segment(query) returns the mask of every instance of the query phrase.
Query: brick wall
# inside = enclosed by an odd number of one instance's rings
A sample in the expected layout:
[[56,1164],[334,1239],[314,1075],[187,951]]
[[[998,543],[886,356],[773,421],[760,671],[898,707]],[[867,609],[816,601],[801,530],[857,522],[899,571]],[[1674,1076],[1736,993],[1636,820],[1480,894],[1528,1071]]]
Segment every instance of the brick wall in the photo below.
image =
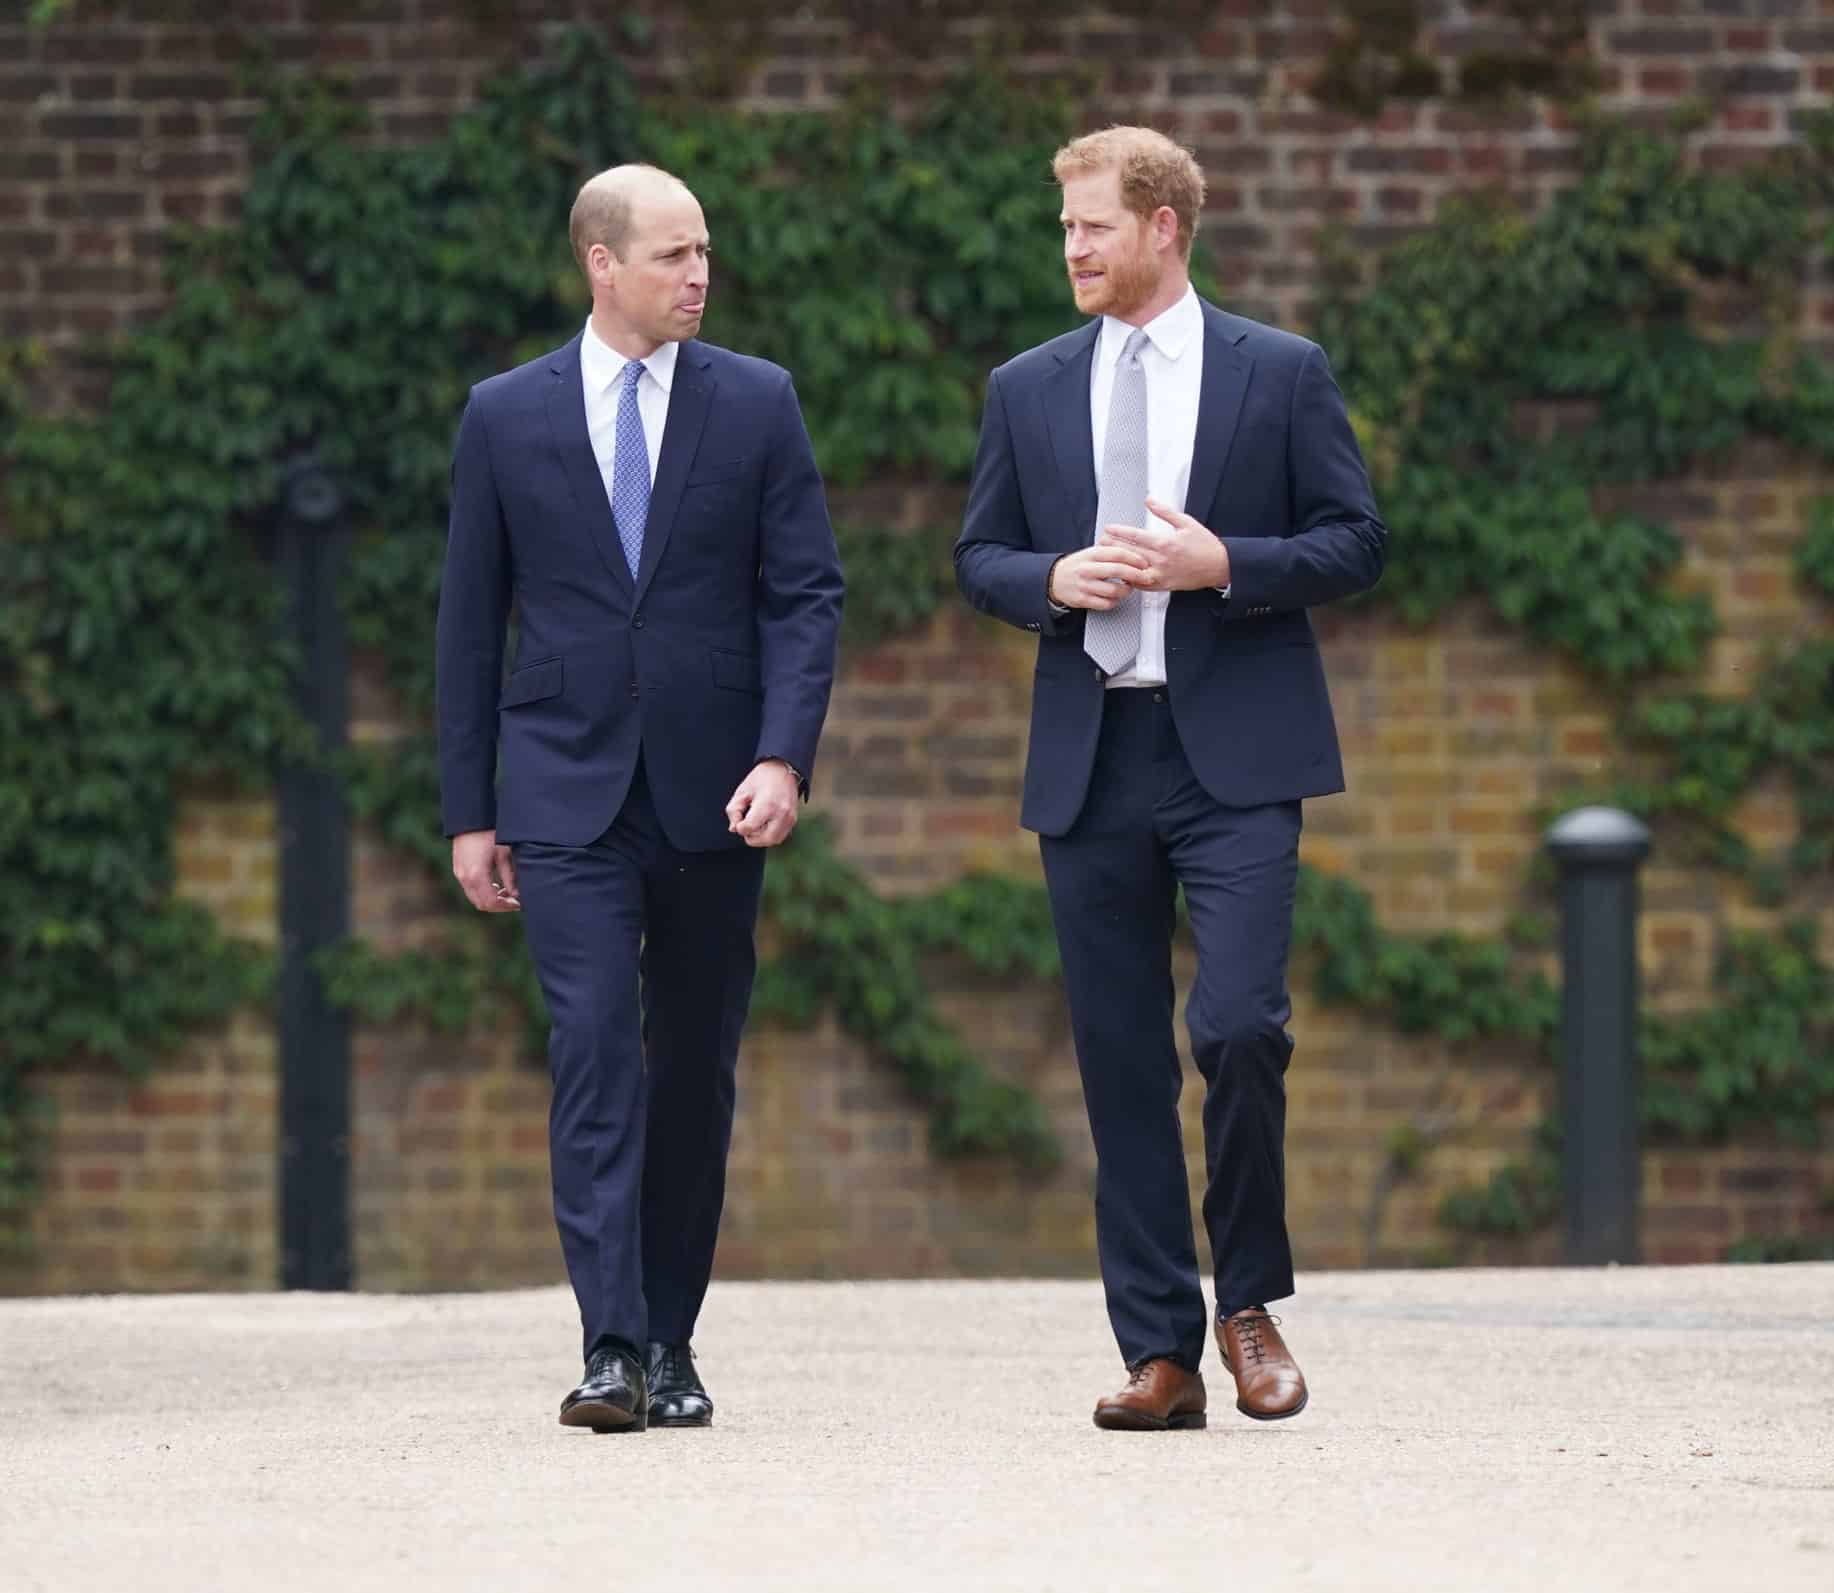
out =
[[[1059,993],[990,988],[939,962],[944,1002],[991,1059],[1042,1094],[1070,1153],[1050,1177],[936,1162],[898,1082],[829,1025],[806,1034],[755,1029],[745,1050],[722,1264],[726,1275],[1068,1271],[1092,1265],[1091,1161]],[[1326,6],[1221,0],[1195,38],[1159,47],[1152,29],[1107,19],[1039,31],[1011,65],[1044,73],[1072,58],[1105,63],[1085,120],[1148,119],[1196,145],[1213,183],[1206,228],[1234,306],[1302,325],[1319,227],[1340,218],[1371,251],[1427,220],[1448,195],[1499,182],[1532,204],[1570,178],[1573,134],[1541,105],[1481,114],[1438,102],[1392,108],[1373,126],[1316,109],[1303,89],[1327,37]],[[164,228],[234,218],[254,106],[236,96],[230,35],[180,20],[210,7],[82,6],[76,20],[35,31],[0,2],[0,336],[44,339],[77,402],[101,397],[85,344],[156,309]],[[1586,679],[1467,608],[1425,634],[1379,616],[1320,616],[1353,791],[1308,808],[1305,857],[1364,884],[1391,927],[1494,932],[1523,902],[1536,802],[1608,753],[1613,712]],[[0,1289],[268,1286],[275,1278],[275,1042],[268,1014],[249,1012],[136,1086],[111,1073],[58,1072],[45,1080],[58,1109],[49,1190],[35,1217],[36,1254],[0,1270]],[[561,1276],[545,1187],[545,1076],[505,1032],[452,1040],[404,1024],[358,1034],[354,1215],[361,1279],[374,1288],[547,1281]],[[1291,1218],[1304,1267],[1439,1259],[1448,1241],[1431,1216],[1443,1190],[1518,1153],[1548,1102],[1549,1077],[1514,1054],[1426,1043],[1317,1005],[1300,993],[1288,1156]],[[1036,873],[1035,848],[1014,824],[1030,676],[1028,644],[953,606],[925,630],[850,658],[831,715],[820,798],[847,850],[888,890],[923,889],[978,864]],[[1834,90],[1834,0],[1599,0],[1591,33],[1607,110],[1655,117],[1696,93],[1715,97],[1698,158],[1728,166],[1790,138],[1796,115]],[[1675,526],[1689,550],[1684,579],[1712,591],[1725,623],[1708,671],[1716,689],[1741,690],[1764,642],[1808,635],[1827,619],[1795,594],[1787,561],[1807,500],[1834,483],[1799,460],[1750,449],[1705,475],[1645,490],[1634,501]],[[237,9],[281,60],[348,72],[388,138],[426,137],[496,63],[538,50],[546,23],[480,30],[452,3],[274,0]],[[1754,1142],[1711,1152],[1646,1156],[1646,1252],[1656,1259],[1709,1259],[1742,1234],[1829,1231],[1834,1157]],[[1676,1011],[1700,1002],[1724,931],[1770,921],[1745,892],[1658,859],[1645,875],[1644,963],[1651,1004]],[[272,807],[199,790],[186,803],[178,843],[183,886],[246,933],[273,937]],[[833,101],[867,63],[844,32],[790,28],[740,90],[763,107]],[[362,835],[353,860],[357,929],[387,945],[415,944],[433,930],[433,889]],[[1410,1122],[1435,1142],[1418,1175],[1390,1181],[1386,1137]],[[389,699],[370,672],[357,682],[356,734],[391,735]],[[1771,846],[1788,833],[1788,802],[1768,791],[1748,805],[1749,829]],[[665,19],[659,50],[636,64],[652,92],[667,92],[681,29]],[[1806,333],[1834,338],[1834,292],[1817,279],[1801,301]],[[1546,1240],[1474,1249],[1482,1259],[1550,1258]],[[1431,43],[1451,59],[1480,35],[1448,20]],[[559,3],[519,9],[551,20],[609,9]],[[1819,911],[1834,945],[1834,902]]]

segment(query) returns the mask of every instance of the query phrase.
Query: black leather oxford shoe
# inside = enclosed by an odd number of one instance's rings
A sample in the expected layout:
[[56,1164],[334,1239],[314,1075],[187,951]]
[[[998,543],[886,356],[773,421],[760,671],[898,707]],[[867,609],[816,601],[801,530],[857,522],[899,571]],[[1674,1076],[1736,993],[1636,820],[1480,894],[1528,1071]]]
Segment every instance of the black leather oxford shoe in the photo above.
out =
[[650,1419],[654,1425],[676,1427],[712,1425],[713,1403],[697,1373],[691,1348],[687,1343],[673,1344],[650,1342],[647,1348]]
[[644,1431],[648,1422],[650,1403],[645,1370],[634,1358],[609,1346],[594,1351],[587,1361],[584,1380],[563,1401],[559,1418],[562,1425],[590,1427],[596,1433]]

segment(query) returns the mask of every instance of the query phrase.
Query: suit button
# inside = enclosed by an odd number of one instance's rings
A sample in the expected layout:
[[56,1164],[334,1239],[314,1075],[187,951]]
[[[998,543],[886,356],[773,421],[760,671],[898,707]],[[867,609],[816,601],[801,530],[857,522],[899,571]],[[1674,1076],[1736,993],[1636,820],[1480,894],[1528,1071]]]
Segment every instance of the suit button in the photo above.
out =
[[635,700],[639,698],[640,692],[638,683],[634,681],[630,684],[629,693],[631,699]]
[[645,619],[639,615],[633,619],[633,626],[636,630],[643,628],[645,624]]
[[1027,629],[1034,632],[1039,632],[1041,628],[1039,624],[1034,622],[1028,624]]

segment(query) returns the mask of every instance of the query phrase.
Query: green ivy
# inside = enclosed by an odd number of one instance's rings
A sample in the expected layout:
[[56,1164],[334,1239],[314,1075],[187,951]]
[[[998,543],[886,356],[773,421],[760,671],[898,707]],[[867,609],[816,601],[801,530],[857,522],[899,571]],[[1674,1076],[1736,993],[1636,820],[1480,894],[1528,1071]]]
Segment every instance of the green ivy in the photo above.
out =
[[1733,1243],[1726,1251],[1725,1260],[1732,1263],[1782,1263],[1812,1261],[1834,1261],[1834,1236],[1783,1235],[1747,1238]]
[[[9,366],[0,401],[9,536],[0,539],[0,654],[0,850],[22,904],[0,933],[0,1221],[30,1195],[34,1157],[27,1072],[69,1057],[110,1057],[136,1069],[265,988],[270,960],[173,895],[172,829],[180,792],[228,779],[261,790],[278,761],[314,756],[289,704],[292,673],[266,539],[285,462],[308,452],[337,475],[359,533],[345,595],[353,638],[380,663],[407,729],[398,741],[348,751],[340,766],[353,810],[451,893],[437,812],[428,637],[437,594],[451,429],[470,383],[570,336],[585,312],[576,272],[555,224],[586,171],[639,156],[688,172],[712,222],[718,264],[708,335],[791,367],[825,471],[842,488],[963,481],[987,369],[1068,325],[1047,157],[1070,123],[1067,104],[966,81],[902,121],[863,101],[829,116],[644,111],[602,40],[574,33],[545,69],[497,81],[439,142],[405,151],[368,144],[360,110],[320,83],[274,83],[239,226],[173,236],[171,308],[119,346],[109,408],[83,421],[27,416],[24,373]],[[1834,376],[1778,339],[1706,334],[1689,313],[1700,284],[1740,289],[1780,327],[1788,291],[1825,233],[1830,161],[1821,129],[1762,173],[1690,173],[1671,142],[1599,129],[1581,183],[1532,219],[1472,203],[1390,256],[1368,282],[1343,277],[1318,314],[1398,535],[1380,601],[1422,624],[1469,595],[1624,693],[1669,682],[1625,721],[1638,809],[1726,844],[1736,802],[1763,773],[1786,771],[1805,819],[1798,865],[1826,870],[1831,654],[1819,644],[1776,659],[1750,697],[1729,705],[1684,689],[1713,625],[1709,603],[1672,589],[1680,546],[1666,527],[1606,508],[1607,488],[1667,474],[1756,434],[1824,455],[1834,451]],[[925,959],[946,954],[999,978],[1057,976],[1048,912],[1038,887],[973,877],[921,899],[882,900],[814,823],[771,863],[758,1011],[794,1024],[830,1011],[931,1106],[936,1147],[1049,1165],[1059,1152],[1039,1102],[983,1065],[928,998]],[[1650,1031],[1652,1123],[1700,1139],[1763,1123],[1801,1134],[1829,1100],[1825,965],[1796,931],[1734,946],[1715,1010]],[[1305,869],[1294,926],[1320,995],[1456,1043],[1513,1038],[1546,1055],[1557,1005],[1549,985],[1518,967],[1519,942],[1386,933],[1360,890]],[[439,944],[401,955],[353,942],[321,964],[333,996],[378,1022],[414,1014],[451,1029],[512,1013],[538,1048],[541,1004],[520,934],[462,908],[455,896]],[[846,514],[838,530],[850,574],[849,641],[864,645],[922,622],[948,594],[948,527],[895,531]],[[1526,1172],[1466,1219],[1521,1226],[1545,1218]],[[1824,591],[1834,582],[1834,512],[1822,507],[1802,543],[1799,571]],[[1538,430],[1523,418],[1552,398],[1573,424]],[[1735,1022],[1766,1043],[1724,1044]]]
[[1470,8],[1482,18],[1510,25],[1515,42],[1501,47],[1485,45],[1461,52],[1450,70],[1423,45],[1422,36],[1429,24],[1428,8],[1419,0],[1342,0],[1333,9],[1337,30],[1317,73],[1306,87],[1314,99],[1330,108],[1372,118],[1392,99],[1421,100],[1452,92],[1471,103],[1507,102],[1527,94],[1573,96],[1589,86],[1595,73],[1586,51],[1589,9],[1583,0],[1474,0]]
[[[107,1057],[139,1069],[200,1024],[259,994],[272,970],[264,953],[226,938],[203,909],[171,898],[178,793],[232,779],[259,790],[279,759],[313,756],[289,702],[293,667],[267,540],[285,462],[308,453],[337,476],[359,534],[345,594],[353,639],[378,658],[410,729],[385,747],[355,747],[341,765],[353,810],[447,885],[430,728],[430,623],[437,596],[451,430],[470,383],[570,336],[586,307],[558,217],[588,171],[642,156],[688,168],[717,230],[723,263],[708,334],[792,364],[831,480],[960,476],[972,451],[980,382],[1015,330],[1042,337],[1072,320],[1048,249],[1056,196],[1040,176],[1065,125],[1065,107],[958,84],[908,126],[872,111],[751,123],[721,112],[646,121],[604,42],[576,32],[545,71],[497,81],[440,142],[406,151],[367,144],[362,111],[324,83],[277,81],[253,138],[256,170],[235,229],[172,235],[171,308],[114,350],[115,389],[101,416],[64,421],[27,414],[25,372],[9,365],[0,405],[9,532],[0,547],[0,764],[0,847],[24,904],[0,932],[0,1204],[16,1210],[35,1177],[24,1113],[26,1072],[68,1057]],[[1010,1150],[1036,1161],[1054,1153],[1033,1101],[984,1072],[931,1011],[920,978],[885,950],[886,929],[846,918],[830,933],[864,950],[821,976],[823,994],[937,1101],[944,1148]],[[453,1026],[505,1004],[539,1026],[539,1002],[520,941],[457,910],[443,945],[398,958],[353,944],[324,963],[334,994],[375,1018],[413,1011]],[[941,597],[937,533],[894,534],[842,523],[856,582],[854,633],[877,636],[923,618]],[[792,922],[813,898],[871,920],[876,902],[815,837],[773,870],[773,908]],[[814,986],[791,957],[766,987]]]
[[1799,577],[1825,595],[1834,597],[1834,498],[1823,497],[1815,501],[1810,510],[1807,530],[1796,551],[1795,564]]
[[[1625,744],[1642,755],[1647,771],[1566,796],[1563,809],[1591,801],[1610,802],[1651,821],[1671,820],[1670,833],[1710,862],[1747,873],[1766,898],[1774,903],[1787,894],[1788,882],[1823,874],[1834,857],[1834,712],[1830,712],[1829,692],[1834,676],[1834,642],[1819,640],[1771,651],[1747,696],[1732,699],[1691,690],[1658,697],[1628,708],[1624,726]],[[1795,801],[1799,831],[1785,858],[1759,859],[1733,824],[1735,810],[1757,781],[1771,775],[1785,776]]]
[[1550,1225],[1560,1215],[1558,1126],[1549,1119],[1538,1126],[1526,1158],[1506,1162],[1485,1184],[1456,1189],[1442,1200],[1438,1216],[1446,1226],[1466,1234],[1519,1238]]
[[1819,1142],[1818,1116],[1834,1099],[1834,971],[1819,959],[1814,922],[1796,919],[1775,934],[1748,933],[1732,936],[1715,978],[1722,1001],[1713,1009],[1684,1019],[1657,1017],[1643,1023],[1640,1048],[1644,1077],[1642,1119],[1655,1138],[1688,1142],[1722,1141],[1745,1128],[1757,1128],[1808,1146]]
[[1552,1037],[1558,1014],[1558,996],[1542,977],[1516,973],[1508,946],[1500,942],[1484,943],[1448,931],[1421,938],[1398,935],[1380,928],[1368,895],[1347,880],[1302,866],[1295,905],[1294,944],[1313,953],[1315,993],[1324,1004],[1350,1004],[1379,1012],[1405,1032],[1430,1032],[1451,1043],[1511,1035],[1544,1047]]
[[929,619],[955,589],[949,553],[954,533],[945,527],[901,532],[842,520],[836,526],[836,541],[848,584],[843,616],[843,646],[868,648],[887,638],[916,629]]
[[[1581,181],[1533,219],[1480,199],[1449,208],[1438,225],[1384,257],[1372,284],[1341,262],[1319,321],[1379,476],[1379,498],[1398,535],[1379,596],[1422,624],[1462,597],[1482,596],[1503,619],[1569,655],[1618,694],[1626,769],[1598,788],[1566,793],[1558,808],[1610,800],[1660,824],[1666,845],[1692,840],[1706,860],[1747,870],[1772,901],[1826,876],[1834,844],[1834,649],[1821,640],[1772,652],[1748,694],[1732,700],[1669,682],[1698,668],[1714,622],[1708,600],[1673,588],[1681,545],[1668,528],[1604,508],[1615,488],[1674,475],[1755,436],[1834,458],[1829,366],[1787,346],[1792,291],[1826,237],[1834,164],[1826,118],[1761,171],[1740,178],[1689,170],[1678,144],[1602,124],[1591,132]],[[1829,975],[1803,928],[1733,940],[1715,983],[1720,1005],[1689,1017],[1644,1025],[1645,1119],[1653,1136],[1707,1143],[1754,1124],[1811,1139],[1834,1091],[1823,993]],[[1557,1211],[1557,1155],[1547,1132],[1527,1160],[1506,1165],[1486,1188],[1455,1192],[1441,1209],[1449,1227],[1492,1234],[1542,1227]],[[1795,795],[1800,834],[1788,857],[1763,864],[1733,827],[1734,812],[1760,778],[1783,774]],[[1834,516],[1826,503],[1815,508],[1796,559],[1800,576],[1825,592],[1834,587]],[[1745,337],[1701,324],[1695,301],[1708,289],[1737,305],[1764,330]],[[1501,1029],[1548,1052],[1550,1007],[1505,1016]]]

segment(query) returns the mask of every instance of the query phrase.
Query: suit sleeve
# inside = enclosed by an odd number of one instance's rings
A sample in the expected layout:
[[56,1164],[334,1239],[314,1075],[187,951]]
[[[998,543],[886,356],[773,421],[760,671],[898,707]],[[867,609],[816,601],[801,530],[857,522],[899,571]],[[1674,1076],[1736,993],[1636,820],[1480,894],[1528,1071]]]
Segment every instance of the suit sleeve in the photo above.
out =
[[1018,482],[1011,432],[997,370],[990,378],[964,521],[953,555],[959,589],[974,608],[1030,633],[1057,634],[1066,621],[1053,613],[1046,595],[1047,574],[1060,554],[1034,551]]
[[806,797],[835,674],[844,583],[822,483],[792,381],[785,376],[776,408],[761,508],[758,622],[764,702],[756,760],[782,758],[800,772]]
[[452,461],[449,529],[436,626],[436,713],[443,826],[447,836],[496,827],[495,772],[497,744],[497,713],[512,577],[507,535],[493,472],[484,420],[475,389],[460,423]]
[[1387,530],[1379,517],[1367,471],[1340,393],[1322,350],[1310,345],[1294,385],[1288,429],[1287,463],[1295,529],[1290,536],[1222,537],[1229,554],[1231,591],[1226,613],[1237,616],[1251,609],[1293,610],[1320,605],[1373,587],[1383,570]]

